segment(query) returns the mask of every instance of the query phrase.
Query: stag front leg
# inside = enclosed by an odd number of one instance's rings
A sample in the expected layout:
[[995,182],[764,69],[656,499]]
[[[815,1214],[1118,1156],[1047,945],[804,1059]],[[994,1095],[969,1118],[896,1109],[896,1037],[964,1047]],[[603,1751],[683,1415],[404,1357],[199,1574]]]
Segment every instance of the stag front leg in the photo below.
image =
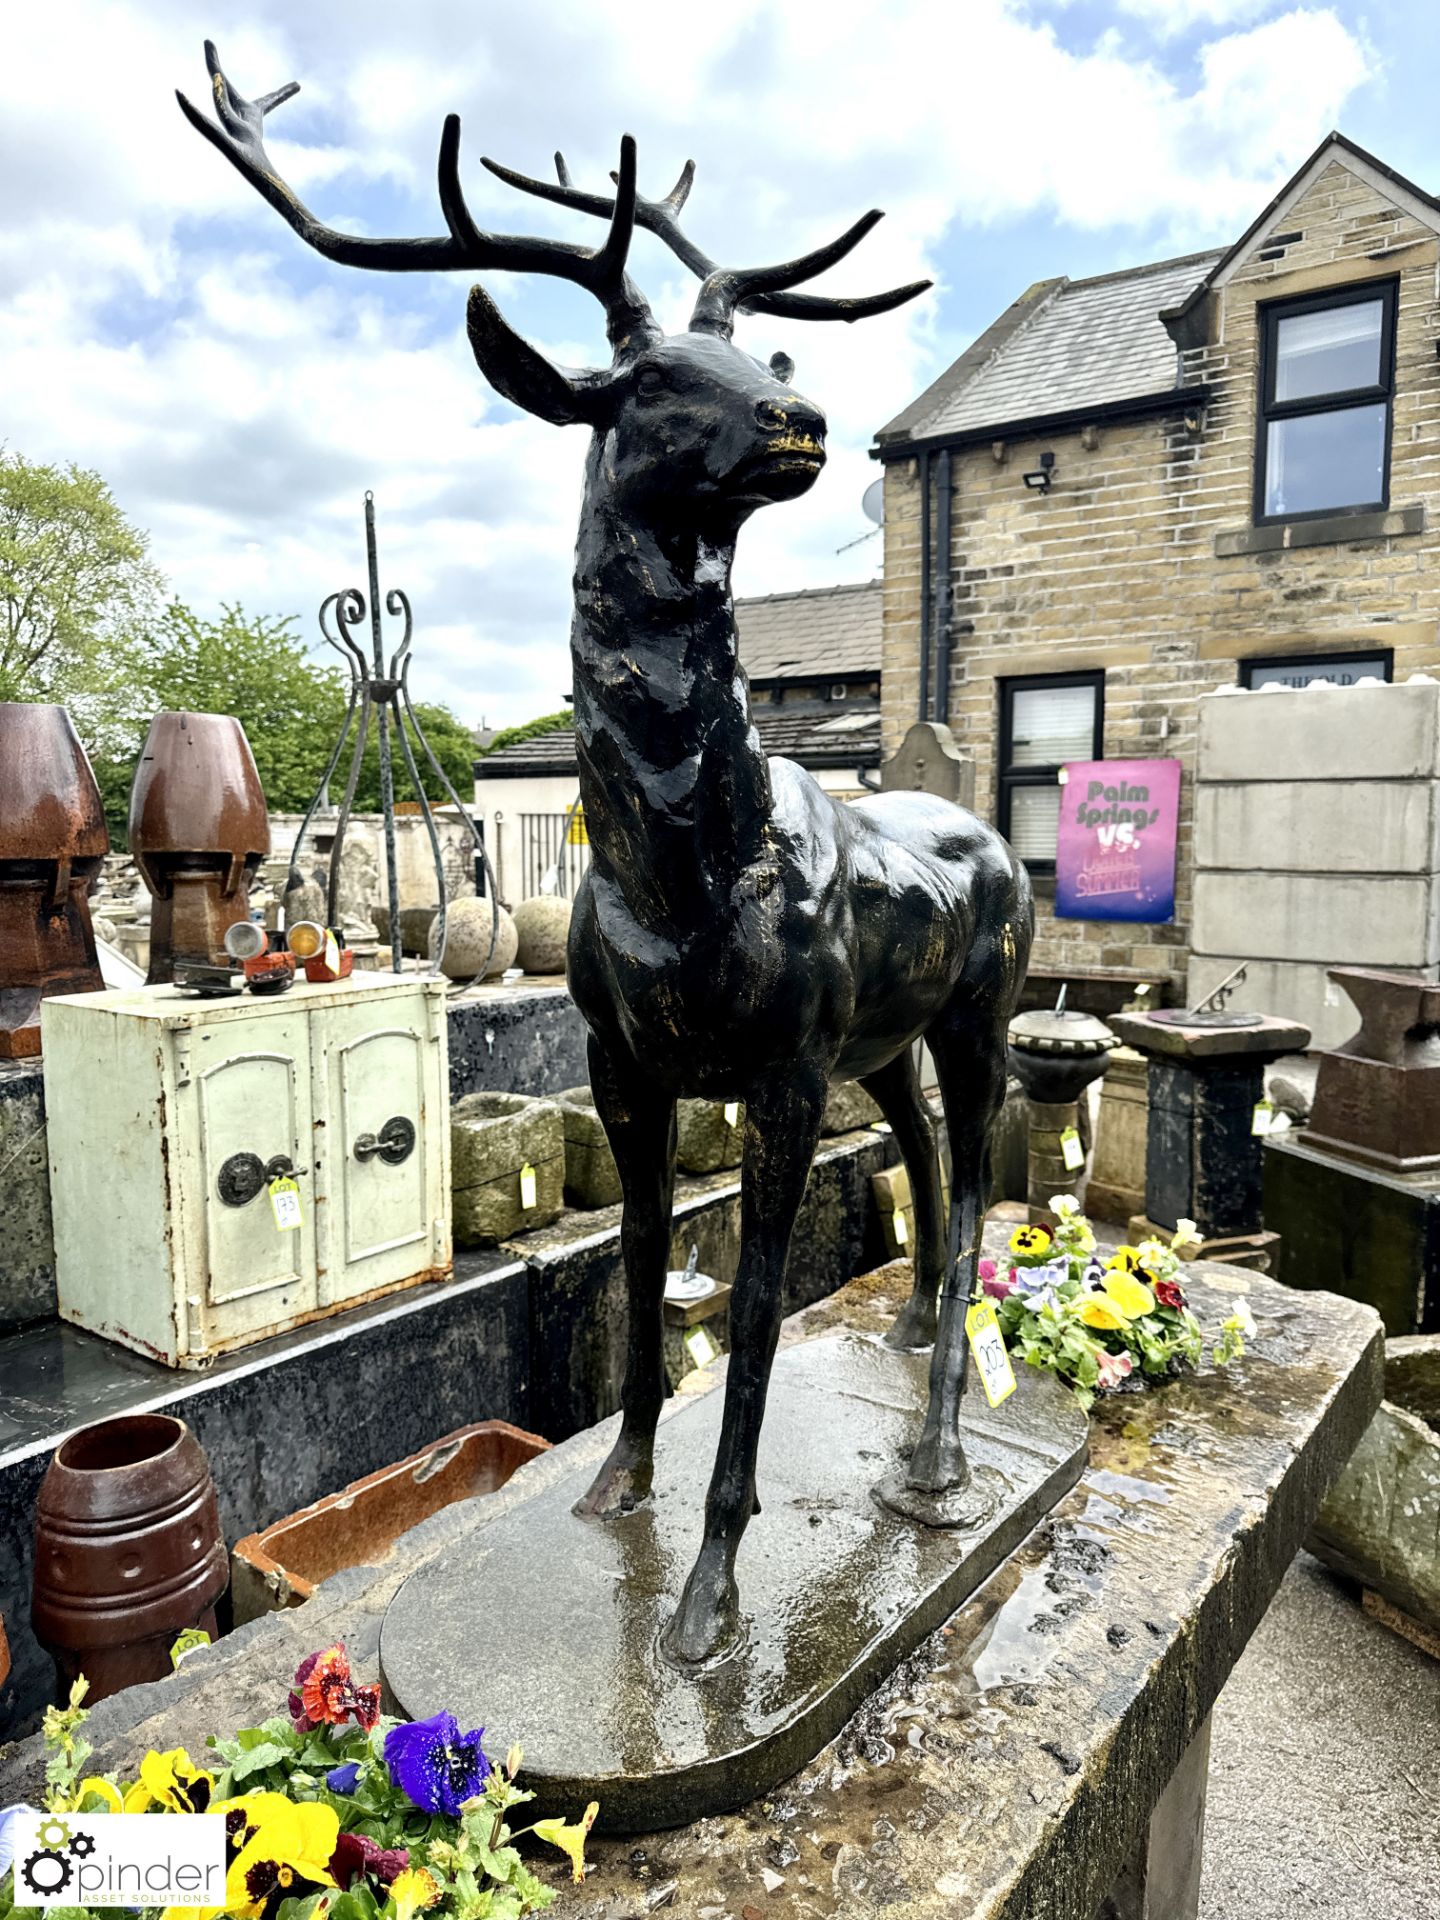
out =
[[622,1391],[622,1425],[617,1441],[588,1492],[573,1509],[582,1518],[605,1519],[631,1511],[648,1497],[652,1488],[654,1438],[665,1395],[663,1344],[663,1296],[669,1261],[675,1154],[675,1101],[648,1083],[630,1061],[614,1057],[591,1036],[588,1047],[592,1094],[617,1164],[623,1195],[621,1243],[627,1283],[628,1313],[627,1365]]
[[791,1235],[809,1173],[824,1107],[826,1080],[823,1071],[796,1069],[786,1080],[752,1092],[747,1101],[742,1178],[741,1248],[730,1308],[730,1350],[720,1442],[707,1496],[703,1544],[676,1611],[662,1634],[662,1652],[676,1665],[693,1669],[729,1649],[739,1629],[739,1601],[734,1569],[741,1537],[756,1505],[756,1462],[770,1374],[782,1316],[783,1288]]
[[970,1355],[963,1318],[977,1283],[982,1228],[990,1194],[989,1141],[994,1122],[1003,1102],[1006,1082],[1006,1017],[984,1006],[949,1009],[927,1036],[936,1062],[951,1148],[952,1188],[947,1261],[931,1368],[927,1414],[906,1478],[910,1488],[930,1497],[962,1492],[971,1475],[960,1440],[959,1419]]

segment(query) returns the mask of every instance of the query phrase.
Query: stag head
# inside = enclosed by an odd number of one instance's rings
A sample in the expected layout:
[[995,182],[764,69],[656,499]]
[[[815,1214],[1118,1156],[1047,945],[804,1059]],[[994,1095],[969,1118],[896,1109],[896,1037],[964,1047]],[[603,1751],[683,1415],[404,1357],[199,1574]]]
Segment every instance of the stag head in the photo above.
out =
[[[650,201],[637,191],[635,141],[623,137],[613,196],[577,190],[557,152],[557,183],[536,180],[484,158],[487,169],[519,190],[608,220],[606,239],[594,250],[544,237],[495,235],[475,226],[459,182],[460,119],[447,116],[440,140],[437,190],[449,233],[442,237],[384,239],[343,233],[320,223],[278,175],[262,144],[264,116],[299,90],[295,82],[250,102],[235,91],[209,41],[204,43],[217,116],[214,122],[177,93],[183,113],[314,250],[342,264],[387,271],[503,269],[546,273],[583,286],[603,304],[612,356],[609,367],[579,371],[558,367],[508,325],[482,286],[471,287],[466,323],[476,359],[490,383],[513,404],[556,424],[584,423],[602,437],[604,465],[616,492],[638,504],[712,500],[728,519],[807,490],[824,464],[825,420],[819,408],[792,390],[793,363],[782,353],[764,363],[738,349],[731,336],[737,311],[758,310],[802,320],[853,320],[891,310],[928,288],[928,279],[859,299],[812,296],[789,291],[844,258],[883,216],[872,210],[831,243],[786,264],[750,269],[721,269],[684,234],[678,221],[694,179],[689,161],[668,196]],[[666,336],[626,269],[635,226],[657,235],[702,282],[686,332]]]

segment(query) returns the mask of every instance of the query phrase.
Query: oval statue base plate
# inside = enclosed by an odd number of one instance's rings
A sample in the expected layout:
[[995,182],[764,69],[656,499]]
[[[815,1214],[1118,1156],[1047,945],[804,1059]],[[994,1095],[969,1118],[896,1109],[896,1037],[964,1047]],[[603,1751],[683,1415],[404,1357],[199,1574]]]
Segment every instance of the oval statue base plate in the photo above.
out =
[[974,1388],[961,1427],[970,1466],[996,1493],[993,1511],[972,1529],[928,1527],[875,1499],[874,1485],[903,1469],[926,1407],[929,1360],[850,1333],[800,1343],[777,1355],[758,1460],[761,1509],[748,1527],[736,1567],[745,1629],[733,1654],[696,1676],[682,1675],[661,1658],[657,1644],[699,1547],[704,1493],[714,1459],[724,1396],[717,1390],[680,1409],[658,1430],[654,1502],[611,1522],[582,1521],[570,1512],[594,1471],[593,1463],[520,1502],[414,1573],[395,1595],[382,1626],[381,1675],[394,1710],[417,1719],[452,1710],[463,1730],[484,1724],[491,1754],[522,1744],[525,1781],[545,1809],[577,1814],[592,1797],[600,1802],[600,1830],[629,1833],[675,1826],[741,1806],[799,1769],[834,1737],[871,1691],[992,1573],[1082,1473],[1088,1425],[1072,1396],[1051,1377],[1022,1368],[1018,1390],[993,1411]]

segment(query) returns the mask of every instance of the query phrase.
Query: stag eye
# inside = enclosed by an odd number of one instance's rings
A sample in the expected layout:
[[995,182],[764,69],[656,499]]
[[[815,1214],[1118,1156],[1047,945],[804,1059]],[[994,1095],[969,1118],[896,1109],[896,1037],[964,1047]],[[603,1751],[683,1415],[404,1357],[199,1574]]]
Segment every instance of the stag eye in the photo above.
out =
[[660,392],[667,384],[663,373],[658,367],[651,365],[641,369],[637,377],[637,390],[641,395],[651,396]]

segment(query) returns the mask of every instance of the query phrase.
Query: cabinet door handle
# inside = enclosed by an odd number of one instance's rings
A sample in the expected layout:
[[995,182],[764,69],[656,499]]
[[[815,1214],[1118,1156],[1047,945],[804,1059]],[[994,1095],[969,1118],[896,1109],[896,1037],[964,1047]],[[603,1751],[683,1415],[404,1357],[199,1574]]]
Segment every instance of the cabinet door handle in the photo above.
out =
[[416,1131],[414,1123],[403,1116],[394,1116],[386,1121],[378,1133],[366,1132],[357,1137],[352,1148],[356,1159],[363,1162],[377,1156],[389,1165],[399,1165],[407,1159],[415,1147]]

